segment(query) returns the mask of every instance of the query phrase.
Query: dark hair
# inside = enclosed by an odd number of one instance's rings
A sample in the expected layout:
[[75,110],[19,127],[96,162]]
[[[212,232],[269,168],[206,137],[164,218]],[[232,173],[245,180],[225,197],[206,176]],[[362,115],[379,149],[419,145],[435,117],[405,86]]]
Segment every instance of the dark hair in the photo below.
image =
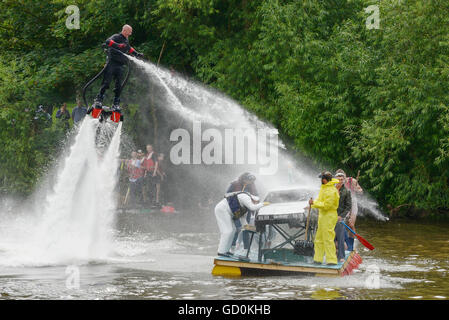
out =
[[322,172],[319,176],[319,178],[324,179],[328,180],[326,181],[331,181],[333,177],[332,173],[328,172],[330,171],[324,171],[326,172]]
[[240,183],[241,182],[246,181],[250,181],[252,182],[256,180],[256,177],[252,174],[248,172],[243,173],[239,178]]

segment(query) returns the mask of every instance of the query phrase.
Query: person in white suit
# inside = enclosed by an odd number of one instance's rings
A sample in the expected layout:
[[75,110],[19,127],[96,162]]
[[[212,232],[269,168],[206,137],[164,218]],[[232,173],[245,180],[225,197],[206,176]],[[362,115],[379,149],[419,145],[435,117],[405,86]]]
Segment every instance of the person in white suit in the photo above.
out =
[[233,256],[229,251],[231,247],[236,229],[235,224],[233,220],[237,219],[241,219],[242,225],[247,223],[244,218],[248,211],[256,211],[262,207],[270,204],[267,202],[259,203],[259,198],[246,192],[234,192],[225,194],[225,198],[218,203],[215,208],[215,214],[220,232],[220,240],[218,248],[218,256]]

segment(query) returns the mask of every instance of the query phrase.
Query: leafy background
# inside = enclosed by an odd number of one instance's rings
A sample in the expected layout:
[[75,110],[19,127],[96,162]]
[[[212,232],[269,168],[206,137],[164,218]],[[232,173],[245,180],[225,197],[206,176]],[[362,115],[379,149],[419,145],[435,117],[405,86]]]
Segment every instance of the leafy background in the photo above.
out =
[[[59,143],[67,130],[56,121],[49,125],[42,125],[42,121],[34,119],[36,106],[43,103],[53,115],[57,107],[65,101],[72,107],[82,86],[103,67],[104,56],[99,46],[110,35],[118,32],[124,23],[132,24],[134,31],[130,42],[150,60],[172,68],[225,92],[260,117],[273,123],[294,150],[329,168],[343,167],[353,177],[361,170],[360,182],[385,208],[402,206],[409,212],[427,212],[444,216],[449,210],[449,114],[448,110],[449,42],[449,2],[445,0],[388,0],[378,1],[356,0],[262,0],[258,1],[238,0],[58,0],[1,0],[0,5],[0,140],[0,193],[29,195],[45,166],[60,149]],[[80,30],[67,30],[65,8],[73,3],[80,7]],[[369,15],[364,9],[373,3],[380,8],[380,29],[369,29],[364,25]],[[158,118],[153,114],[150,120],[155,127]],[[133,137],[133,128],[126,128]]]

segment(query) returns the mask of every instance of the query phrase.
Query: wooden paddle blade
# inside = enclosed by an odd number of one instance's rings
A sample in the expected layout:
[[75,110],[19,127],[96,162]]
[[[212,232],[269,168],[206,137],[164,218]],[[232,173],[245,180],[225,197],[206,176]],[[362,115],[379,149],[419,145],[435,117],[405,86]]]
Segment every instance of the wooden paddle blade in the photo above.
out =
[[367,248],[370,250],[373,250],[374,248],[369,242],[359,235],[357,234],[355,234],[355,235],[360,242]]

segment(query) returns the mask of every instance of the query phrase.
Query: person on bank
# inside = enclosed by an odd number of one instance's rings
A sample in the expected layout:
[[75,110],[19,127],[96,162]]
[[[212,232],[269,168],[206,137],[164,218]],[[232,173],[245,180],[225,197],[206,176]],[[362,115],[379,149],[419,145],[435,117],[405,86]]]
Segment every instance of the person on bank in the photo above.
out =
[[69,121],[71,117],[69,111],[68,112],[66,103],[63,103],[60,109],[59,108],[56,114],[56,118],[59,119],[59,123],[66,129],[68,129],[70,126]]
[[243,220],[248,211],[256,211],[262,207],[270,204],[267,202],[259,203],[259,198],[249,193],[240,191],[240,192],[227,193],[224,198],[215,206],[215,214],[220,232],[220,239],[218,249],[218,256],[233,256],[229,251],[231,248],[236,228],[233,220],[239,219]]
[[145,199],[150,203],[154,205],[157,201],[156,192],[157,172],[158,168],[157,157],[156,153],[153,149],[153,145],[149,144],[145,147],[147,152],[143,162],[143,166],[145,170],[144,178],[145,192]]
[[331,265],[337,264],[336,248],[334,240],[335,238],[335,229],[338,218],[337,211],[339,204],[339,194],[337,189],[335,186],[339,181],[333,178],[331,172],[324,172],[319,175],[321,179],[321,185],[318,197],[314,200],[310,198],[309,203],[312,208],[316,208],[319,210],[318,223],[314,244],[314,251],[315,251],[313,259],[315,264],[322,264],[325,255],[326,258],[326,264]]
[[345,186],[346,181],[344,173],[339,172],[335,175],[339,182],[336,187],[339,192],[339,203],[337,211],[338,216],[338,220],[335,229],[337,248],[337,258],[339,262],[344,262],[345,258],[345,228],[340,222],[344,220],[347,215],[351,213],[352,203],[351,193]]
[[73,108],[71,116],[72,118],[73,123],[76,124],[82,120],[86,116],[87,110],[82,104],[80,100],[78,98],[77,100],[77,106],[74,108]]
[[138,52],[132,47],[129,44],[128,39],[132,32],[132,26],[125,24],[122,28],[121,33],[113,35],[104,42],[108,48],[108,57],[107,66],[104,72],[104,75],[100,90],[95,99],[95,104],[101,105],[103,101],[105,92],[109,87],[111,81],[114,77],[115,82],[113,107],[119,108],[121,91],[121,84],[123,79],[124,67],[127,58],[123,55],[126,54],[132,55],[138,58],[142,58],[143,54]]
[[[144,169],[142,167],[142,163],[141,156],[143,155],[140,150],[137,152],[133,151],[131,154],[131,159],[127,160],[127,166],[129,177],[129,186],[128,190],[130,198],[131,198],[130,203],[135,206],[137,205],[141,205],[142,201],[142,181],[144,173]],[[127,204],[127,196],[125,202]]]
[[[248,172],[243,172],[245,173],[241,174],[237,180],[232,182],[231,183],[226,192],[227,193],[242,191],[250,193],[251,195],[258,196],[258,193],[255,184],[256,177],[252,174]],[[236,229],[231,247],[235,248],[242,226],[240,219],[235,219],[234,221]],[[250,237],[248,231],[243,231],[242,234],[244,249],[248,249],[249,245],[249,239]],[[249,223],[251,218],[251,213],[246,214],[246,222]]]

